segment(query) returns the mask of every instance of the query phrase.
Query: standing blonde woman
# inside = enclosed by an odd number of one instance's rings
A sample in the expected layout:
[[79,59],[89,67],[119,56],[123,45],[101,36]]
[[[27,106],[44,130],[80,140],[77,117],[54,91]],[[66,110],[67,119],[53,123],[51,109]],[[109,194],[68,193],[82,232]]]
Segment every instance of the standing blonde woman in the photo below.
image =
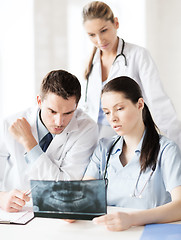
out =
[[127,76],[133,78],[140,86],[145,100],[151,111],[155,121],[161,131],[176,142],[181,147],[181,124],[178,120],[174,109],[170,100],[165,93],[162,86],[157,69],[150,55],[146,49],[126,42],[117,36],[117,30],[119,27],[119,22],[117,17],[115,17],[109,6],[103,2],[97,1],[93,1],[85,6],[83,9],[83,22],[85,30],[94,46],[94,48],[85,72],[86,84],[84,84],[82,95],[81,104],[84,104],[88,114],[98,123],[101,137],[113,135],[114,133],[106,119],[101,107],[100,97],[103,86],[113,78],[121,76]]

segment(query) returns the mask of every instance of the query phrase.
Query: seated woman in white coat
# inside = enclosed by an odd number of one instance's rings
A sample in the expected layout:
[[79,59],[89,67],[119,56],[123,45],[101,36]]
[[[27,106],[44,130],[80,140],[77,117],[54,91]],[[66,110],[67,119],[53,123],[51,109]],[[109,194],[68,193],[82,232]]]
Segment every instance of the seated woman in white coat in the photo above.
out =
[[126,42],[116,34],[119,27],[119,21],[117,17],[115,17],[109,6],[103,2],[99,1],[94,1],[89,3],[84,7],[82,12],[83,18],[83,25],[88,36],[94,47],[85,71],[85,80],[82,81],[82,90],[81,105],[85,107],[88,114],[92,118],[98,123],[100,139],[102,137],[112,136],[115,134],[106,119],[102,110],[100,98],[101,96],[101,91],[104,85],[112,79],[121,76],[129,76],[137,82],[141,88],[144,99],[148,106],[152,114],[154,120],[162,133],[176,142],[181,150],[181,122],[177,119],[177,115],[171,102],[164,90],[161,82],[157,68],[152,58],[149,53],[145,48]]
[[[119,206],[119,207],[140,209],[140,211],[134,211],[127,213],[121,212],[106,215],[93,219],[97,224],[105,224],[109,230],[117,231],[127,229],[133,226],[143,225],[153,223],[163,223],[181,220],[181,153],[179,147],[171,140],[159,134],[156,126],[154,123],[148,108],[143,99],[140,87],[134,80],[128,77],[118,77],[106,84],[102,92],[102,106],[107,119],[111,126],[118,135],[111,138],[101,139],[99,144],[93,154],[85,174],[84,179],[102,179],[107,165],[107,169],[106,178],[108,179],[107,194],[107,204],[110,206]],[[110,159],[107,158],[110,152]]]

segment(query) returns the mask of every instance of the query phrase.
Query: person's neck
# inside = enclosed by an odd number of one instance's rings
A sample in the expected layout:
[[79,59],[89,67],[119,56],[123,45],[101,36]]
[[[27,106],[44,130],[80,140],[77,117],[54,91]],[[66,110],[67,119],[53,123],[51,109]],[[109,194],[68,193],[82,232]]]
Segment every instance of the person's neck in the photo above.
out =
[[128,152],[131,152],[135,151],[135,150],[142,138],[145,130],[145,128],[144,124],[141,124],[139,127],[135,128],[134,132],[133,132],[129,134],[124,136],[124,148],[127,149]]
[[101,59],[108,59],[115,58],[117,54],[117,51],[119,40],[118,36],[117,39],[111,51],[105,52],[100,51],[102,52],[100,52],[101,56]]

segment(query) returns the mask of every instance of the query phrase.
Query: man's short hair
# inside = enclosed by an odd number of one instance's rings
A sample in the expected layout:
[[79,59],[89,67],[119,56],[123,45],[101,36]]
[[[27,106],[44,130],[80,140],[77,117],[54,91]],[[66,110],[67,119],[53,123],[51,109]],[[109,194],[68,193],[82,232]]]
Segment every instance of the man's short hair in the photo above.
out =
[[43,100],[46,96],[47,93],[53,93],[67,100],[70,97],[76,96],[76,103],[78,104],[79,101],[81,96],[81,86],[79,81],[76,76],[64,70],[54,70],[50,72],[44,77],[44,78],[41,85],[40,91],[40,95],[42,99]]

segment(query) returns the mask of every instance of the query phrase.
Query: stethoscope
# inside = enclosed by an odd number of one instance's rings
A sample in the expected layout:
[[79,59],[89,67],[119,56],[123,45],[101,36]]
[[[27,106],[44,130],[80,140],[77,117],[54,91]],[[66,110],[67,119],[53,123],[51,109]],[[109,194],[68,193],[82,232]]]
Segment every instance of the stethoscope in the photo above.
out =
[[130,197],[134,198],[138,198],[140,199],[144,198],[142,196],[142,194],[144,190],[148,184],[148,183],[150,180],[155,170],[156,166],[156,164],[153,168],[152,166],[152,170],[142,189],[136,194],[136,191],[139,180],[142,173],[142,172],[140,169],[139,175],[136,182],[133,193],[129,195],[131,196]]
[[[142,173],[142,171],[140,170],[135,186],[132,194],[130,194],[130,197],[134,198],[138,198],[140,199],[142,198],[142,194],[144,190],[148,184],[156,168],[156,163],[155,163],[150,174],[143,187],[136,195],[136,190]],[[106,176],[107,172],[108,165],[111,154],[114,147],[119,140],[120,140],[121,136],[119,136],[114,143],[113,143],[108,152],[108,155],[105,168],[104,173],[104,178],[106,181],[106,185],[108,185],[108,180]]]
[[[126,67],[127,65],[127,60],[125,54],[124,55],[125,41],[122,39],[121,38],[122,42],[122,46],[121,53],[118,54],[115,58],[112,64],[114,64],[118,57],[123,56],[125,64]],[[86,83],[85,98],[85,110],[87,110],[87,103],[88,89],[89,81],[89,77],[92,71],[93,67],[93,63],[92,63],[89,74],[88,73],[88,77]]]

